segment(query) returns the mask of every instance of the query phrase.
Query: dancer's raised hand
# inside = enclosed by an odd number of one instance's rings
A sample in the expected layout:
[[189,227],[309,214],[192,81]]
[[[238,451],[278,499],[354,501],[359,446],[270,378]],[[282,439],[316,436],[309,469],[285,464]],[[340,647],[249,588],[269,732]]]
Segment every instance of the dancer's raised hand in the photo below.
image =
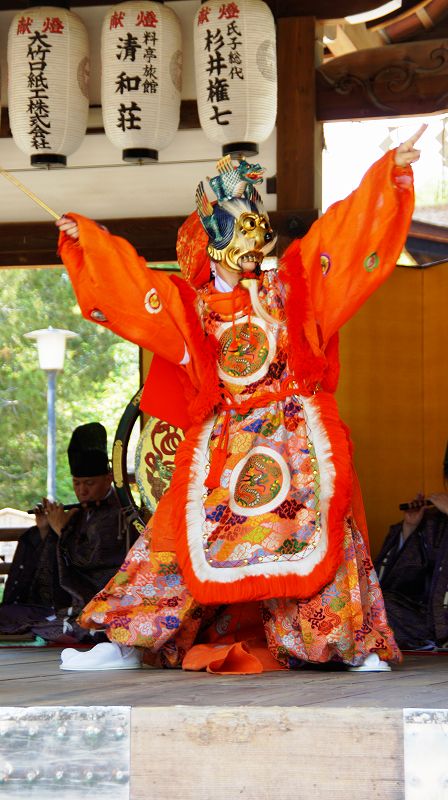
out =
[[420,151],[414,147],[415,144],[425,131],[429,125],[423,123],[416,132],[404,142],[399,145],[395,152],[395,163],[397,166],[404,167],[416,162],[420,157]]

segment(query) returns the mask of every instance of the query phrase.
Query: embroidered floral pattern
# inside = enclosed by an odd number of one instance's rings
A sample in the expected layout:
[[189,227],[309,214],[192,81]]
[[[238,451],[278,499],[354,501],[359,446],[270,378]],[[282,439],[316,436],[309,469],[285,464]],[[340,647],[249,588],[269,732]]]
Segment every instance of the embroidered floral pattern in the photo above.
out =
[[344,559],[335,576],[334,580],[319,593],[308,601],[285,598],[265,601],[263,619],[270,649],[284,665],[292,669],[299,659],[318,663],[330,660],[356,665],[361,663],[368,653],[376,651],[382,660],[400,661],[400,655],[387,622],[377,578],[360,532],[346,524],[344,540]]
[[[344,540],[344,560],[333,581],[309,601],[284,598],[217,608],[199,606],[189,594],[172,554],[150,554],[143,535],[131,551],[126,562],[126,595],[122,583],[113,578],[83,612],[81,619],[100,628],[108,624],[111,641],[147,648],[144,661],[155,665],[173,667],[180,666],[185,653],[198,641],[218,641],[222,637],[241,629],[240,636],[249,638],[257,633],[255,623],[252,629],[241,628],[240,617],[258,619],[272,655],[287,668],[294,669],[304,660],[318,663],[330,660],[357,665],[371,652],[377,652],[382,660],[398,661],[400,656],[386,619],[377,578],[360,533],[347,525]],[[146,556],[143,562],[140,557],[143,552]]]

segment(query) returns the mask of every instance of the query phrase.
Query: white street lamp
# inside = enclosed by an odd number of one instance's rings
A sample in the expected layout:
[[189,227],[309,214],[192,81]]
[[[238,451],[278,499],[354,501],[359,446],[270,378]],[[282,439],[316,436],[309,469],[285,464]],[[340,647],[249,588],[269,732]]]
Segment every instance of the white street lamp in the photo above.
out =
[[56,414],[55,409],[56,387],[56,374],[63,369],[66,343],[67,339],[78,338],[78,334],[68,330],[50,328],[37,330],[24,334],[25,337],[36,341],[40,368],[47,372],[47,498],[54,500],[56,496]]

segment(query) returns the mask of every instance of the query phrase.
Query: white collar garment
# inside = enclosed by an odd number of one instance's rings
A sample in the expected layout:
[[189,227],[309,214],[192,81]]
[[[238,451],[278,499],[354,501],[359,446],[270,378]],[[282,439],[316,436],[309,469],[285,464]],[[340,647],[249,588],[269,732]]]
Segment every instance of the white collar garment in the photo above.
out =
[[216,275],[214,281],[215,289],[220,292],[231,292],[233,289],[223,278],[218,275]]
[[[227,293],[233,291],[232,287],[227,284],[219,275],[215,275],[214,282],[215,289],[220,292],[225,292]],[[185,345],[184,355],[180,363],[179,361],[180,365],[185,365],[189,363],[190,359],[190,355],[188,350],[186,344]]]

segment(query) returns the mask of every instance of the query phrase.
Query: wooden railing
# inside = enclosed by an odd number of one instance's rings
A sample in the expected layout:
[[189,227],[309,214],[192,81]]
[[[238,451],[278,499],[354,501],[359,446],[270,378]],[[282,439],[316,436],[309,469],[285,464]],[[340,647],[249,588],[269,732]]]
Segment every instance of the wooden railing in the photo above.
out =
[[[23,533],[26,529],[22,527],[11,527],[7,528],[0,528],[0,542],[11,542],[18,541]],[[8,574],[11,562],[4,561],[0,560],[0,576]]]

